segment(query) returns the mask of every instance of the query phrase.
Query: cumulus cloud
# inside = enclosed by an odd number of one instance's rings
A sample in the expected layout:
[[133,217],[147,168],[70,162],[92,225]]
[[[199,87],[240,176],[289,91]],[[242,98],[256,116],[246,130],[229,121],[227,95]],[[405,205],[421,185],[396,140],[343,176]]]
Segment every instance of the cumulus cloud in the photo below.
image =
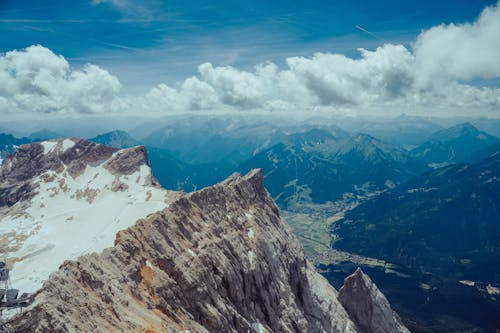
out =
[[[80,70],[72,70],[65,59],[40,46],[34,46],[22,51],[12,51],[0,57],[0,110],[35,110],[43,112],[68,112],[95,113],[111,111],[163,113],[202,110],[222,110],[235,111],[256,110],[275,111],[360,110],[383,110],[397,113],[415,110],[426,110],[435,114],[441,110],[475,112],[500,112],[500,88],[479,86],[470,82],[476,79],[495,79],[500,77],[500,5],[485,9],[474,23],[441,25],[422,32],[410,49],[402,45],[385,44],[373,50],[359,49],[359,58],[351,58],[341,54],[317,53],[310,57],[287,57],[285,69],[269,62],[255,66],[250,72],[227,66],[215,66],[209,62],[198,66],[198,74],[174,85],[160,84],[142,96],[119,96],[120,84],[117,78],[97,66],[89,65]],[[95,3],[110,1],[117,5],[128,3],[124,0],[94,0]]]
[[500,3],[493,7],[486,8],[475,23],[457,25],[453,24],[436,26],[420,34],[414,45],[414,53],[417,60],[416,67],[419,73],[419,84],[424,86],[437,79],[442,80],[471,80],[477,78],[489,79],[500,77]]
[[[242,71],[232,67],[215,67],[209,63],[199,66],[199,75],[196,79],[199,85],[206,85],[207,99],[198,94],[195,105],[205,107],[219,107],[228,106],[238,109],[260,108],[267,109],[314,109],[328,107],[358,108],[371,106],[401,108],[460,108],[479,111],[497,109],[500,105],[500,88],[476,87],[468,82],[477,79],[491,79],[500,77],[500,13],[500,3],[493,7],[487,7],[474,23],[441,25],[421,32],[411,50],[401,45],[386,44],[373,51],[360,49],[360,58],[354,59],[340,54],[318,53],[311,57],[291,57],[285,60],[288,68],[281,70],[271,63],[256,66],[254,72]],[[190,103],[183,84],[180,89],[169,88],[169,96],[179,95],[182,107],[189,107]]]
[[34,111],[49,113],[98,113],[118,110],[122,105],[118,96],[121,86],[119,80],[106,71],[94,65],[86,65],[82,70],[72,70],[68,62],[61,56],[56,55],[48,49],[37,45],[21,51],[12,51],[0,56],[0,105],[0,111],[9,112]]

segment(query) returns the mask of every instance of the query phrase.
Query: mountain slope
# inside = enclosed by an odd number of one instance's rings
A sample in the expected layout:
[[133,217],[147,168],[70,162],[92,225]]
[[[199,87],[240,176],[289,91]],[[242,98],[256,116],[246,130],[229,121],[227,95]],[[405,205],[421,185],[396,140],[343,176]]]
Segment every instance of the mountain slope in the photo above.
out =
[[10,134],[8,134],[0,133],[0,165],[2,165],[3,161],[8,153],[12,153],[17,147],[23,144],[29,143],[31,141],[27,138],[20,138],[22,139],[17,138]]
[[429,164],[440,165],[454,163],[464,163],[473,161],[473,157],[475,152],[485,149],[494,144],[499,142],[499,139],[484,132],[480,131],[469,123],[463,123],[444,130],[439,131],[432,135],[429,140],[412,150],[412,154],[414,157],[422,160]]
[[314,129],[304,133],[293,134],[283,143],[274,146],[256,155],[251,159],[239,166],[238,170],[245,171],[254,168],[263,168],[267,185],[271,193],[280,205],[286,206],[299,201],[320,203],[341,199],[346,193],[359,194],[369,191],[383,190],[426,170],[424,166],[410,157],[406,151],[389,146],[370,136],[363,134],[359,134],[353,137],[336,137],[327,131]]
[[167,126],[155,131],[143,140],[148,146],[170,150],[175,157],[189,164],[218,164],[222,163],[233,166],[246,160],[258,152],[273,145],[285,135],[275,126],[266,122],[249,122],[242,119],[222,118],[217,117],[213,118],[195,117],[172,122]]
[[500,282],[500,154],[497,153],[479,163],[471,165],[453,165],[424,174],[373,200],[359,206],[347,214],[344,220],[337,224],[335,232],[340,238],[335,244],[336,247],[383,259],[421,271],[427,271],[450,277],[460,277],[464,279]]
[[93,138],[89,139],[89,141],[105,145],[116,148],[129,148],[140,145],[142,144],[139,141],[135,139],[126,132],[121,130],[115,130],[113,131],[104,133],[97,136]]
[[413,116],[403,114],[395,118],[385,121],[379,121],[375,122],[371,121],[360,121],[359,125],[355,127],[357,132],[363,132],[378,138],[386,142],[400,146],[415,146],[423,143],[434,133],[442,129],[441,126],[423,117]]
[[15,282],[15,286],[25,292],[35,292],[47,278],[64,260],[75,259],[79,256],[94,251],[99,251],[114,244],[114,233],[133,224],[139,218],[163,208],[167,206],[167,192],[159,187],[150,170],[145,147],[140,147],[124,150],[119,150],[78,139],[61,139],[19,146],[15,153],[9,156],[0,172],[0,249],[12,267],[11,278]]
[[[299,243],[279,217],[278,209],[263,186],[263,176],[258,170],[243,177],[236,175],[217,185],[191,194],[181,195],[163,210],[138,221],[136,225],[117,233],[114,247],[100,253],[82,256],[76,261],[67,261],[44,285],[32,306],[5,324],[7,332],[32,331],[72,332],[107,331],[152,332],[366,332],[356,324],[366,315],[349,306],[348,314],[337,298],[337,293],[313,268],[305,258]],[[369,332],[377,332],[377,327],[391,327],[390,332],[408,332],[386,305],[367,295],[365,302],[368,306],[386,309],[368,327]],[[346,293],[356,294],[353,285],[346,285]],[[362,278],[363,284],[370,285],[368,278]],[[355,323],[349,318],[358,318]]]

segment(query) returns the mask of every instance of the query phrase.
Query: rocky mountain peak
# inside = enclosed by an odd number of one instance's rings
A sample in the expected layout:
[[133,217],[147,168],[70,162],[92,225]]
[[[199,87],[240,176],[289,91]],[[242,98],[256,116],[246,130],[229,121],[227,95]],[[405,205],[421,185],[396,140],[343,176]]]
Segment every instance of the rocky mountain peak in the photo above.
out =
[[340,289],[338,296],[339,300],[358,327],[360,332],[367,333],[402,332],[409,332],[404,326],[396,313],[391,308],[386,298],[368,276],[359,268],[355,272],[355,273],[347,277],[344,282],[344,286]]
[[[36,192],[39,184],[33,181],[37,177],[52,178],[49,174],[53,173],[60,174],[65,172],[74,179],[78,178],[88,168],[94,168],[101,165],[113,175],[129,175],[140,170],[141,166],[149,167],[149,163],[146,149],[142,146],[121,150],[76,138],[59,139],[21,145],[14,153],[7,156],[4,166],[0,170],[0,206],[11,206],[17,202],[31,199]],[[149,180],[149,185],[157,185],[157,181],[151,176]]]
[[[120,150],[89,142],[81,139],[72,138],[47,141],[20,146],[16,152],[8,156],[7,161],[0,170],[0,251],[11,267],[11,276],[15,287],[27,292],[36,291],[52,272],[66,259],[75,259],[80,255],[112,246],[116,232],[134,224],[137,219],[164,208],[169,202],[169,192],[161,188],[155,179],[149,166],[146,149],[141,146]],[[73,235],[79,235],[73,239]]]
[[[253,170],[244,176],[235,174],[222,183],[188,194],[179,194],[165,209],[141,219],[134,225],[116,234],[115,245],[99,254],[95,253],[82,256],[75,261],[66,261],[43,285],[32,306],[6,323],[7,332],[31,331],[74,332],[101,331],[154,332],[356,332],[360,331],[337,298],[337,293],[305,258],[301,246],[280,217],[278,209],[264,187],[262,171]],[[397,327],[391,327],[393,332],[407,332]]]

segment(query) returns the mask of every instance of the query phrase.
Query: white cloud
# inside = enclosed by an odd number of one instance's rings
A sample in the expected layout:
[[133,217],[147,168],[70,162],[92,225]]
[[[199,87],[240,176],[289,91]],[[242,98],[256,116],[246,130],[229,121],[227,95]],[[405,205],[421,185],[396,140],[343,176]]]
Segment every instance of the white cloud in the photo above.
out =
[[493,7],[487,7],[475,23],[457,25],[453,24],[436,26],[420,34],[414,46],[414,53],[417,60],[418,84],[423,85],[428,85],[437,80],[441,81],[450,80],[471,80],[477,78],[489,79],[500,77],[500,3]]
[[[402,45],[385,44],[372,51],[360,49],[360,58],[350,58],[340,54],[318,53],[310,57],[291,57],[286,59],[286,68],[279,68],[276,64],[266,63],[255,66],[250,72],[227,66],[214,66],[210,62],[198,66],[198,74],[172,86],[161,83],[142,96],[119,96],[120,84],[117,78],[97,66],[87,65],[81,70],[72,70],[65,59],[40,46],[33,46],[21,51],[12,51],[0,57],[0,112],[7,110],[24,111],[98,113],[118,111],[133,113],[160,113],[206,110],[243,111],[247,110],[290,111],[340,110],[345,111],[392,112],[397,113],[424,110],[433,114],[455,112],[497,113],[500,117],[500,88],[482,87],[469,83],[475,79],[494,79],[500,77],[500,6],[485,8],[478,20],[469,24],[437,26],[421,33],[410,50]],[[96,4],[107,1],[126,6],[128,0],[93,0]]]
[[[177,110],[190,109],[219,108],[230,108],[236,110],[256,109],[275,110],[327,110],[337,109],[366,110],[375,109],[398,113],[403,111],[422,110],[429,112],[474,112],[478,114],[492,112],[500,113],[500,88],[474,86],[469,82],[475,79],[492,79],[500,77],[500,5],[485,9],[476,22],[457,25],[453,24],[434,27],[420,34],[411,50],[401,45],[386,44],[373,51],[360,49],[360,58],[354,59],[340,54],[318,53],[311,57],[291,57],[286,60],[287,68],[280,70],[275,64],[269,63],[256,66],[254,71],[244,71],[231,67],[215,67],[209,63],[200,65],[198,77],[188,79],[177,88],[160,86],[152,90],[148,97],[154,98],[154,92],[159,89],[168,90],[169,105],[178,105]],[[197,84],[204,87],[196,96],[196,103],[184,86],[191,80],[196,80]],[[183,101],[178,103],[172,100]]]
[[102,69],[94,65],[87,65],[81,70],[71,70],[70,65],[62,56],[58,56],[48,49],[41,46],[31,46],[24,50],[8,52],[0,57],[0,96],[4,100],[0,105],[0,112],[25,112],[33,111],[49,113],[55,112],[64,113],[94,113],[116,111],[124,105],[118,97],[121,85],[118,79]]

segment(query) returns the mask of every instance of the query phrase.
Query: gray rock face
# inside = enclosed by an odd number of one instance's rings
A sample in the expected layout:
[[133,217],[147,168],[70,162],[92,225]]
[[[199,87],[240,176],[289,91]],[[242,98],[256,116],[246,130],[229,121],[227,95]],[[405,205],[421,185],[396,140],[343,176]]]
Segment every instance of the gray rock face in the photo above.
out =
[[[95,144],[81,139],[67,139],[47,141],[54,145],[52,150],[46,152],[43,144],[39,143],[26,144],[19,147],[16,152],[7,156],[4,166],[0,170],[0,207],[11,206],[18,202],[31,199],[36,193],[36,186],[31,182],[35,177],[42,174],[48,170],[61,171],[63,164],[68,166],[69,171],[73,176],[82,171],[88,163],[96,163],[102,160],[108,159],[117,149]],[[72,145],[69,149],[63,150],[63,141],[71,141]]]
[[[75,177],[83,172],[87,165],[95,165],[106,161],[105,167],[113,174],[122,175],[128,175],[138,171],[141,165],[149,165],[146,148],[142,146],[121,150],[75,138],[46,141],[42,143],[33,143],[20,146],[15,153],[8,155],[3,168],[0,168],[0,207],[9,207],[18,202],[31,199],[36,193],[36,186],[31,182],[35,177],[43,174],[46,170],[62,171],[65,165],[71,177]],[[158,185],[156,179],[151,179],[152,184]],[[115,154],[114,158],[110,159]]]
[[[362,289],[366,295],[351,287],[349,278],[339,299],[347,305],[343,306],[337,297],[337,293],[306,259],[298,241],[280,218],[278,209],[263,185],[263,175],[258,169],[243,177],[235,174],[220,184],[189,194],[179,194],[165,209],[141,219],[133,226],[117,233],[114,246],[101,252],[82,256],[75,261],[65,261],[36,294],[35,302],[20,314],[6,322],[2,328],[7,332],[213,332],[368,332],[372,329],[387,328],[384,332],[407,332],[403,326],[386,324],[399,321],[392,312],[385,298],[378,297],[374,286]],[[63,153],[73,154],[60,161],[67,165],[73,163],[75,172],[81,168],[79,163],[99,163],[102,157],[116,152],[84,144],[75,152],[77,144]],[[116,156],[118,163],[107,162],[106,168],[126,173],[144,161],[132,150],[130,156]],[[43,152],[42,163],[26,167],[29,172],[48,167],[47,154]],[[12,160],[11,167],[1,177],[23,177],[12,167],[21,162]],[[39,158],[40,149],[34,147],[35,160]],[[375,315],[366,312],[372,308],[377,310]],[[369,323],[365,331],[365,320]]]
[[391,308],[388,301],[371,280],[359,267],[355,273],[345,279],[345,285],[339,290],[338,298],[344,307],[358,327],[360,332],[366,333],[409,332],[404,326],[396,313]]

